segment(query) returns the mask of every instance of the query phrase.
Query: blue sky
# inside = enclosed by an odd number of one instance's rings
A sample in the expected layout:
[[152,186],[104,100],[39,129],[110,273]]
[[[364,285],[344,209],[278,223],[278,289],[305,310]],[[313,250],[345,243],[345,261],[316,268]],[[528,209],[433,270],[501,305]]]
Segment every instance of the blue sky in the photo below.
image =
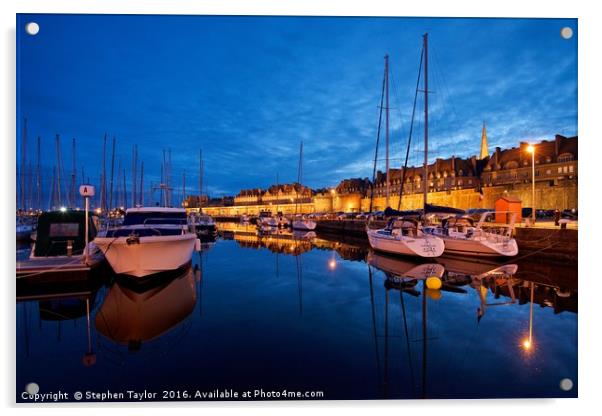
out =
[[[478,154],[482,122],[487,123],[490,148],[515,146],[518,142],[553,138],[555,134],[577,135],[577,21],[573,19],[465,19],[180,16],[17,15],[17,143],[19,147],[22,118],[28,117],[28,155],[33,161],[35,138],[41,136],[43,160],[48,179],[55,159],[54,135],[61,134],[64,165],[71,166],[71,137],[77,138],[78,162],[92,182],[98,182],[104,132],[117,136],[117,152],[129,175],[132,145],[137,143],[144,164],[146,185],[159,180],[162,149],[172,149],[172,182],[181,187],[182,171],[186,171],[188,193],[198,193],[198,152],[202,148],[205,161],[205,183],[211,196],[234,195],[242,188],[267,187],[278,179],[283,182],[296,180],[300,140],[304,141],[304,183],[314,188],[333,186],[346,177],[371,177],[383,68],[383,55],[389,53],[391,69],[391,164],[398,165],[405,149],[423,32],[430,33],[430,110],[429,120],[430,158]],[[410,162],[420,164],[422,124],[420,115]],[[34,37],[22,30],[28,21],[38,21],[41,31]],[[560,29],[569,25],[575,34],[571,40],[561,38]]]

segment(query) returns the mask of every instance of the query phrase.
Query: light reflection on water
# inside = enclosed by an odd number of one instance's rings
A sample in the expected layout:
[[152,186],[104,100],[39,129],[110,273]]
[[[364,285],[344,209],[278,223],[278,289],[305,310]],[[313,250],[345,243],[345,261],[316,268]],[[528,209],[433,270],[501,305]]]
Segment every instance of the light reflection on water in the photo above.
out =
[[[21,301],[17,303],[17,387],[36,381],[43,391],[161,389],[322,390],[328,399],[507,397],[577,397],[577,275],[570,267],[550,267],[527,259],[505,264],[442,258],[432,265],[369,252],[364,242],[327,236],[295,235],[286,231],[258,235],[254,226],[231,225],[221,230],[222,238],[194,256],[192,267],[142,288],[132,284],[130,280],[104,274],[102,285],[49,299]],[[443,282],[441,290],[427,289],[424,278],[440,275]],[[571,392],[559,390],[559,380],[569,377],[576,384]]]

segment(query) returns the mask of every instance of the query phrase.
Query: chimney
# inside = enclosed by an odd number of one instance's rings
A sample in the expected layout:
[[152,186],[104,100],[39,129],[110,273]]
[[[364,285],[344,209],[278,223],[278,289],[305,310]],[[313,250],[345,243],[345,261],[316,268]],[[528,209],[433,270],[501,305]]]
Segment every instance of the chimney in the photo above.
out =
[[555,155],[554,161],[556,161],[559,155],[560,149],[561,140],[563,139],[563,136],[559,135],[556,135],[555,138],[555,150],[554,157]]
[[500,162],[500,157],[501,149],[500,147],[496,147],[495,150],[495,165],[494,167],[497,171],[497,168]]

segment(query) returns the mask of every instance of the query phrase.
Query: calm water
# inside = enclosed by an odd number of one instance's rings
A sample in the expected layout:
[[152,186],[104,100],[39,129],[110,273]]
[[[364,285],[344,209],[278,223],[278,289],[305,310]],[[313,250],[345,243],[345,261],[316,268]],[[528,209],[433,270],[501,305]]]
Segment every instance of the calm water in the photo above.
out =
[[[73,293],[42,300],[36,299],[17,302],[17,390],[34,381],[42,392],[123,392],[130,390],[157,392],[160,400],[164,391],[212,392],[218,389],[239,391],[321,391],[325,399],[539,397],[577,397],[577,274],[573,268],[551,267],[524,260],[503,267],[442,258],[439,265],[421,265],[368,252],[361,242],[344,242],[322,236],[295,241],[290,235],[256,237],[253,229],[231,226],[215,244],[205,246],[202,255],[195,254],[192,269],[141,289],[106,273],[99,288],[78,286]],[[443,272],[443,291],[425,290],[422,278]],[[561,379],[572,378],[575,387],[567,392],[558,388]]]

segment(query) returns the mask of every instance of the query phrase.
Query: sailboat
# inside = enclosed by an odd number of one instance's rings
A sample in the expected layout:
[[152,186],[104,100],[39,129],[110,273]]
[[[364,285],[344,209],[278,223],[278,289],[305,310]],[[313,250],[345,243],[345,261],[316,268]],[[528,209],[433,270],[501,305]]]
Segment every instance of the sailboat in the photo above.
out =
[[[391,218],[384,229],[366,229],[370,245],[373,249],[394,254],[424,257],[438,257],[442,255],[446,245],[441,238],[432,234],[424,233],[420,222],[414,218]],[[428,33],[423,36],[423,52],[421,58],[418,79],[419,84],[422,64],[422,56],[424,56],[424,83],[425,105],[424,109],[425,115],[424,130],[425,134],[424,139],[425,144],[424,159],[424,186],[423,201],[426,208],[428,188],[427,184],[428,172]],[[385,56],[385,71],[383,85],[383,96],[386,92],[386,136],[389,136],[388,128],[389,124],[389,88],[388,75],[389,71],[388,56]],[[387,168],[387,185],[389,182],[389,173]],[[389,186],[387,186],[387,203],[388,195]],[[383,100],[381,95],[381,110]]]
[[[310,231],[315,230],[316,226],[316,222],[312,220],[308,219],[302,215],[297,215],[298,199],[298,192],[297,197],[295,203],[295,217],[292,222],[292,228],[295,230],[306,231]],[[301,189],[302,171],[302,163],[303,147],[303,143],[301,140],[300,149],[299,161],[297,185]]]
[[445,244],[445,253],[468,256],[487,257],[510,257],[518,255],[518,245],[512,235],[516,213],[506,213],[511,216],[509,224],[486,228],[485,225],[492,216],[502,214],[502,212],[487,211],[481,214],[479,221],[475,223],[474,219],[464,216],[459,216],[444,218],[439,225],[425,227],[423,232],[442,238]]

